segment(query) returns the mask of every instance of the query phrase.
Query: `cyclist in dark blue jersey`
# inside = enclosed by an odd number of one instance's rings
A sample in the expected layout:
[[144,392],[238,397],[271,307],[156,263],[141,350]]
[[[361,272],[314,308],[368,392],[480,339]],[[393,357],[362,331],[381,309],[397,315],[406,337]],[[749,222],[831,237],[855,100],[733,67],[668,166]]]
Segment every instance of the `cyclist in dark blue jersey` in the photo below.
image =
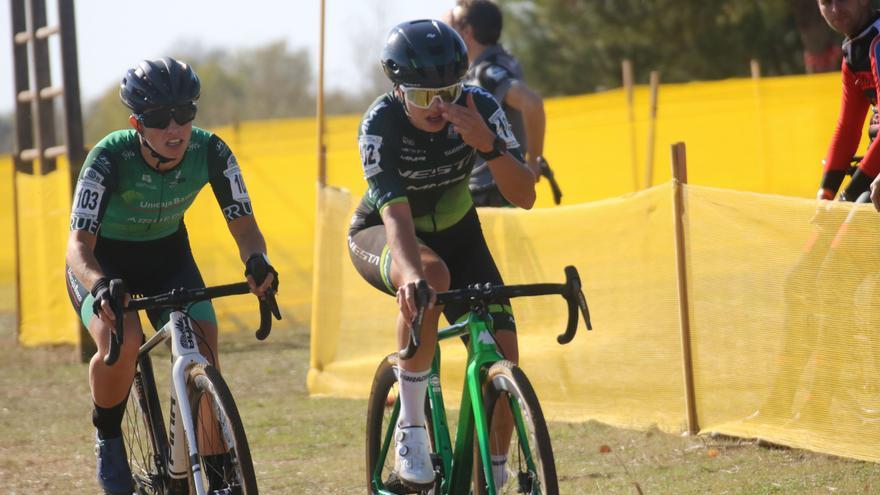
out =
[[[428,373],[433,356],[440,311],[453,322],[467,315],[467,305],[432,306],[435,292],[477,283],[503,283],[485,241],[468,187],[468,178],[478,155],[487,162],[502,194],[517,207],[531,208],[535,200],[535,176],[524,162],[522,152],[503,111],[493,97],[482,88],[461,84],[468,66],[466,46],[458,34],[446,24],[431,19],[400,23],[389,35],[381,59],[385,71],[394,86],[392,91],[379,97],[365,113],[358,133],[363,171],[369,187],[352,219],[349,235],[349,253],[358,272],[377,289],[396,296],[399,305],[398,340],[401,349],[408,338],[409,324],[416,307],[415,295],[418,282],[424,280],[429,284],[432,302],[425,315],[420,348],[413,358],[401,362],[399,372],[401,410],[398,424],[395,471],[404,483],[412,489],[425,489],[434,479],[425,424],[424,405]],[[514,320],[508,299],[499,299],[490,306],[498,342],[506,358],[515,361],[518,357]]]
[[[126,314],[124,321],[125,338],[117,363],[111,368],[104,363],[115,318],[109,291],[110,279],[122,278],[130,292],[151,295],[182,287],[193,288],[205,287],[191,252],[183,216],[203,186],[209,182],[241,255],[252,292],[261,297],[277,285],[277,274],[266,257],[266,244],[254,217],[252,206],[237,160],[225,143],[214,134],[193,126],[201,84],[191,66],[171,58],[157,60],[145,61],[127,72],[120,86],[120,98],[131,111],[130,129],[110,133],[93,148],[83,165],[75,190],[67,252],[67,288],[73,306],[95,341],[98,351],[90,361],[89,374],[97,441],[97,479],[104,493],[131,494],[134,489],[121,435],[121,424],[134,375],[137,354],[144,335],[137,314]],[[218,367],[217,322],[210,301],[193,304],[188,311],[195,322],[202,354]],[[209,473],[222,473],[222,455],[205,455],[210,486],[219,486]],[[147,314],[156,329],[168,321],[168,311]],[[251,273],[268,273],[263,280],[255,280]]]

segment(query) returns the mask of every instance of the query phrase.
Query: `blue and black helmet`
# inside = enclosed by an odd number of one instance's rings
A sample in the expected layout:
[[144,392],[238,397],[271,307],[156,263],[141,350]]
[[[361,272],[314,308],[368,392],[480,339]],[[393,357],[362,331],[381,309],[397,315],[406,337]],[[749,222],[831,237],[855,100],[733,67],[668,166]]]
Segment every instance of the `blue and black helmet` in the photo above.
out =
[[156,60],[143,60],[138,66],[128,70],[122,80],[120,86],[120,97],[123,103],[135,114],[140,114],[148,110],[155,108],[176,106],[197,100],[200,94],[200,81],[191,66],[185,63],[169,57]]
[[468,65],[467,47],[455,30],[443,22],[425,19],[401,23],[391,30],[382,53],[381,63],[387,76],[393,83],[411,87],[430,88],[438,88],[450,86],[460,81],[467,71]]

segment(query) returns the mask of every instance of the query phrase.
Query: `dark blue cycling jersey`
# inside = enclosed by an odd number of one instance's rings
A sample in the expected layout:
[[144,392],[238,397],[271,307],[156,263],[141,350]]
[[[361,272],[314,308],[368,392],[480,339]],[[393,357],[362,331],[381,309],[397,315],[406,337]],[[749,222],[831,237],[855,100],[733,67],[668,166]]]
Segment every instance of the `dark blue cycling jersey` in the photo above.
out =
[[[468,186],[468,178],[473,168],[476,153],[448,123],[441,132],[431,133],[417,129],[409,120],[402,103],[390,92],[376,99],[365,113],[359,129],[359,145],[364,174],[369,187],[353,220],[353,230],[381,223],[380,212],[386,205],[407,201],[411,208],[416,230],[423,232],[435,232],[447,229],[461,220],[473,205]],[[461,96],[455,103],[464,106],[468,94],[472,94],[476,107],[491,130],[506,140],[509,152],[519,160],[523,160],[522,152],[504,112],[491,94],[479,87],[465,85]]]

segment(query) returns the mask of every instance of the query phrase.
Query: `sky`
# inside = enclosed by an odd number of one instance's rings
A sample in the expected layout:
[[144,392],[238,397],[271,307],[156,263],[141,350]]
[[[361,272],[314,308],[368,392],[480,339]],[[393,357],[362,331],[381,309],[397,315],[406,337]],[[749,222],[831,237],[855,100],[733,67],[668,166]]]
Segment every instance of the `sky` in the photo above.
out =
[[[316,76],[319,41],[320,0],[154,0],[138,2],[127,0],[88,0],[75,3],[75,8],[81,101],[84,106],[109,88],[117,85],[127,69],[143,59],[155,59],[169,54],[176,46],[197,44],[205,49],[222,48],[232,50],[256,47],[283,39],[291,51],[304,46],[309,51]],[[403,21],[420,18],[439,18],[456,0],[326,0],[325,57],[325,84],[328,89],[350,89],[354,92],[367,87],[368,64],[377,64],[384,38],[393,26]],[[12,71],[12,38],[9,2],[4,2],[0,9],[0,113],[10,112],[14,106],[14,92]],[[60,50],[57,35],[50,39],[53,84],[61,84]],[[57,24],[57,1],[46,0],[49,25]]]

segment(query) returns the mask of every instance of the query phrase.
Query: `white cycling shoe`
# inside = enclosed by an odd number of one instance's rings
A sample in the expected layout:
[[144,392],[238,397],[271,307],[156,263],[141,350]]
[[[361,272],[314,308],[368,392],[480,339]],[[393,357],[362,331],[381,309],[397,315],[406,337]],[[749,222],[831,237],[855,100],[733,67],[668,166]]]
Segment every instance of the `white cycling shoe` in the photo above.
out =
[[414,426],[402,427],[398,425],[395,434],[395,449],[396,457],[394,470],[401,481],[406,487],[416,490],[430,488],[433,484],[435,475],[430,456],[430,444],[427,429],[423,426]]

